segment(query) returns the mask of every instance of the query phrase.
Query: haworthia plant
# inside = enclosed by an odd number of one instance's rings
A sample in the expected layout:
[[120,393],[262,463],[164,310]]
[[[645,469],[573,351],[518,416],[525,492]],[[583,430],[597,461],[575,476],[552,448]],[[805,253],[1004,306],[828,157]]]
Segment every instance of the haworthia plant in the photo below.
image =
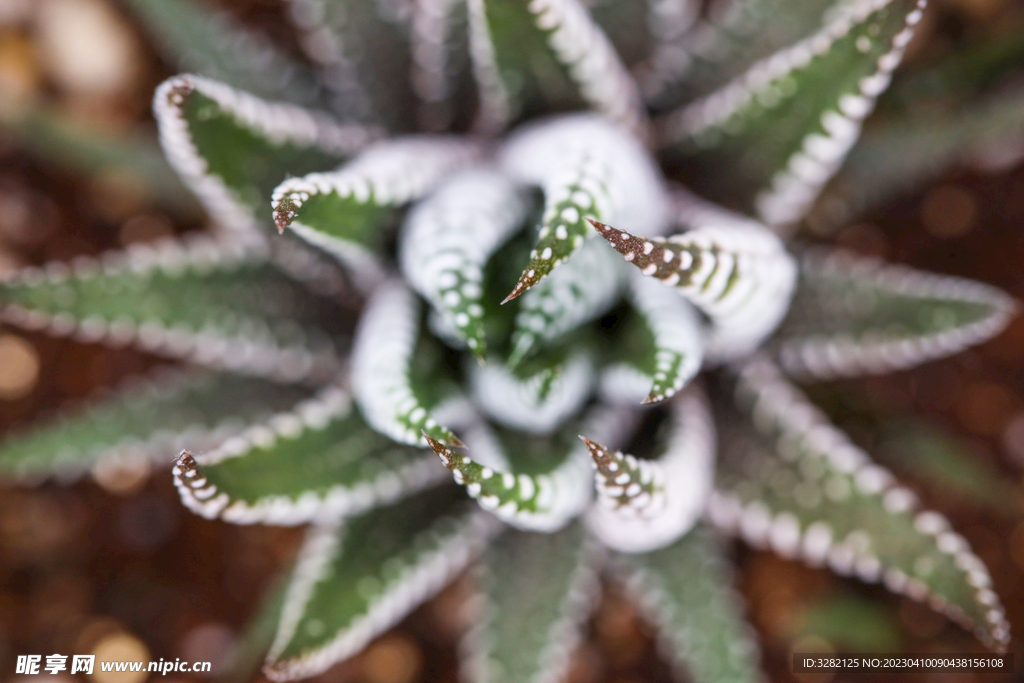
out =
[[[696,683],[759,681],[756,648],[729,580],[721,533],[868,580],[932,605],[1001,650],[1009,643],[1008,626],[984,565],[938,512],[919,512],[910,493],[831,425],[789,381],[881,372],[953,354],[996,335],[1016,311],[1010,298],[993,287],[870,262],[840,253],[789,249],[784,240],[852,149],[846,182],[858,182],[857,134],[896,68],[924,8],[918,0],[751,0],[717,3],[706,17],[682,0],[425,0],[291,1],[286,9],[309,63],[285,54],[192,0],[130,0],[171,60],[200,73],[169,78],[155,93],[154,108],[166,156],[220,230],[215,238],[169,243],[17,272],[0,282],[0,313],[5,324],[116,346],[125,344],[225,371],[160,381],[0,444],[0,471],[27,479],[78,473],[127,449],[160,455],[168,442],[184,449],[172,469],[183,503],[198,514],[234,523],[312,525],[278,608],[264,610],[275,634],[263,670],[274,681],[309,677],[356,653],[479,557],[477,623],[465,640],[467,680],[519,682],[562,679],[604,567],[618,575],[661,633],[664,656]],[[918,145],[901,107],[889,107],[891,147]],[[943,159],[967,158],[976,139],[943,138]],[[700,197],[665,179],[688,180]],[[505,125],[531,119],[505,138]]]

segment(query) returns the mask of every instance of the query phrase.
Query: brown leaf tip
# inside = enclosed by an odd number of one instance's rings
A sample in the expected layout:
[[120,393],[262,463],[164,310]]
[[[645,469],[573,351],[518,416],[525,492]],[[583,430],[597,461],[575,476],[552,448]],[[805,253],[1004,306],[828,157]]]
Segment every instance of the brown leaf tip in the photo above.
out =
[[450,448],[430,436],[423,429],[421,433],[431,448],[439,457],[444,465],[450,469],[455,469],[454,454]]
[[279,233],[283,233],[286,228],[291,224],[295,217],[299,208],[297,204],[293,201],[291,197],[286,195],[278,203],[274,210],[274,221]]
[[198,465],[191,453],[184,449],[175,460],[174,463],[173,474],[176,476],[182,476],[192,478],[198,476]]

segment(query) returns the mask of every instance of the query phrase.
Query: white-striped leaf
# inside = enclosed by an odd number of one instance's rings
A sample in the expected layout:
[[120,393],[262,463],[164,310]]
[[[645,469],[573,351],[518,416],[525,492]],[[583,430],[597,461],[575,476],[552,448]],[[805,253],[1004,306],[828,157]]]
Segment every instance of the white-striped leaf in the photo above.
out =
[[509,530],[494,542],[483,556],[481,601],[477,624],[466,636],[463,647],[467,680],[476,683],[514,683],[562,680],[567,673],[572,653],[581,640],[581,628],[596,600],[599,590],[598,573],[601,555],[580,524],[575,523],[551,535]]
[[585,240],[594,234],[586,219],[590,218],[632,226],[634,230],[656,233],[662,229],[666,204],[662,181],[652,159],[638,142],[595,115],[574,115],[534,124],[516,133],[504,146],[501,159],[502,167],[520,181],[541,187],[545,202],[536,245],[530,255],[530,262],[505,302],[519,296],[538,283],[584,245]]
[[484,268],[492,254],[521,226],[529,206],[527,196],[508,179],[491,169],[477,167],[466,171],[447,182],[413,209],[406,220],[400,244],[400,261],[404,275],[411,286],[427,299],[480,359],[486,354],[484,319]]
[[578,0],[469,0],[471,53],[481,101],[476,127],[487,132],[496,132],[514,120],[541,112],[588,107],[643,139],[647,136],[648,120],[636,84],[605,34]]
[[984,563],[971,551],[965,539],[950,529],[948,521],[937,512],[919,511],[915,496],[861,451],[767,361],[759,358],[742,367],[736,387],[726,387],[715,408],[722,439],[715,492],[709,504],[709,518],[719,527],[738,534],[756,547],[769,547],[787,557],[798,557],[814,565],[826,564],[839,574],[856,576],[865,581],[882,583],[889,589],[926,603],[974,631],[984,643],[1003,650],[1009,640],[1009,627]]
[[0,473],[29,481],[52,474],[62,481],[74,478],[103,460],[115,465],[129,465],[151,461],[169,461],[180,449],[212,447],[239,432],[247,421],[263,419],[274,412],[285,409],[310,394],[307,389],[242,376],[162,368],[147,377],[134,379],[122,389],[91,403],[82,410],[67,411],[56,418],[7,435],[0,443]]
[[372,511],[343,523],[313,527],[303,547],[286,593],[280,622],[263,671],[271,680],[282,681],[311,677],[327,670],[331,665],[357,653],[374,638],[432,596],[468,564],[481,549],[491,526],[487,518],[467,506],[457,487],[442,487],[410,497],[392,506]]
[[660,123],[659,141],[673,153],[700,165],[700,175],[694,178],[694,188],[705,194],[757,212],[766,223],[783,227],[801,219],[829,178],[834,174],[859,135],[862,120],[873,109],[875,98],[886,89],[919,20],[926,0],[853,0],[837,7],[820,31],[754,64],[750,69],[720,89],[666,116]]
[[262,523],[278,525],[295,525],[309,522],[324,523],[390,503],[409,494],[440,483],[444,478],[429,450],[400,445],[372,430],[353,406],[348,392],[331,386],[316,397],[252,425],[208,452],[194,455],[186,451],[177,460],[173,475],[184,505],[199,515],[240,524]]
[[695,310],[681,295],[662,286],[652,279],[635,275],[631,281],[631,302],[642,318],[651,335],[653,343],[653,365],[651,375],[653,384],[643,403],[647,404],[656,403],[671,397],[683,389],[699,370],[703,361],[703,347],[702,330]]
[[649,553],[616,558],[614,565],[617,572],[625,581],[627,590],[657,627],[662,648],[682,677],[697,683],[715,683],[721,681],[736,683],[759,683],[764,680],[757,663],[759,652],[756,635],[744,619],[744,604],[738,591],[734,588],[732,572],[718,540],[706,527],[699,526],[672,545]]
[[885,266],[874,260],[846,253],[810,251],[801,261],[801,279],[788,318],[780,328],[776,342],[780,361],[789,374],[802,379],[818,379],[888,372],[957,353],[1000,333],[1018,308],[1009,296],[991,286],[959,278],[926,273],[899,266]]
[[266,101],[217,81],[195,75],[178,75],[164,82],[155,93],[153,107],[164,152],[169,162],[200,199],[219,227],[244,234],[261,229],[269,233],[271,226],[266,210],[273,190],[285,177],[333,167],[380,135],[380,131],[355,124],[338,124],[328,116],[292,105]]
[[479,154],[479,146],[473,142],[445,136],[412,136],[377,143],[336,171],[311,174],[286,180],[273,191],[272,199],[274,220],[279,230],[289,229],[308,242],[323,249],[351,268],[371,287],[379,277],[379,266],[369,250],[381,247],[386,236],[382,228],[399,209],[429,193],[449,174],[471,163]]
[[247,28],[224,12],[212,11],[207,3],[194,0],[127,0],[126,4],[142,21],[165,57],[180,70],[194,72],[226,83],[260,97],[293,102],[305,106],[319,106],[325,103],[322,89],[311,69],[288,55],[265,36]]
[[202,236],[185,241],[166,239],[156,243],[134,245],[124,252],[110,252],[98,259],[79,257],[69,264],[59,263],[19,271],[0,283],[0,319],[12,325],[87,342],[101,342],[112,346],[135,345],[143,350],[216,368],[288,381],[324,381],[339,369],[335,343],[344,336],[346,314],[330,301],[312,294],[270,263],[263,247],[227,239]]
[[714,426],[706,398],[698,387],[691,387],[672,404],[669,426],[655,460],[641,460],[580,437],[586,442],[596,470],[597,502],[588,513],[587,522],[592,532],[607,546],[626,553],[642,553],[666,546],[690,530],[699,518],[711,489],[714,470],[715,448]]
[[409,38],[413,3],[402,0],[290,0],[289,7],[292,20],[298,29],[300,45],[317,68],[331,108],[346,120],[370,121],[386,125],[390,130],[407,131],[412,128],[415,105],[410,79],[411,61]]
[[774,330],[786,313],[796,278],[796,265],[776,236],[757,223],[721,212],[707,216],[702,213],[696,216],[691,230],[663,239],[638,237],[604,224],[594,222],[595,227],[614,249],[646,276],[653,277],[674,288],[710,318],[711,326],[706,339],[705,355],[709,360],[720,361],[749,354]]
[[468,3],[462,0],[424,0],[413,4],[413,14],[411,22],[412,87],[419,100],[416,119],[420,129],[433,132],[467,127],[471,122],[463,109],[475,95],[475,84],[470,65]]
[[433,407],[429,387],[416,386],[413,363],[420,327],[420,307],[413,294],[399,281],[389,281],[377,289],[365,307],[357,330],[351,359],[353,392],[356,400],[367,421],[373,428],[399,442],[412,445],[426,445],[420,431],[445,442],[460,445],[458,438],[431,416],[429,409]]

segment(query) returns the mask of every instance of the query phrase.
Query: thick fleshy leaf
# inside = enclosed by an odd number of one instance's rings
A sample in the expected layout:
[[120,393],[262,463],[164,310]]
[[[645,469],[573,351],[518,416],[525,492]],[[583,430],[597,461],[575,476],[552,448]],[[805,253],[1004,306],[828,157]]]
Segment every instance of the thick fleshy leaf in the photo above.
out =
[[578,522],[558,532],[543,534],[509,530],[493,543],[483,557],[481,604],[476,626],[466,636],[463,649],[467,680],[476,683],[515,683],[563,680],[570,664],[570,656],[581,639],[581,628],[599,594],[598,574],[600,553]]
[[543,354],[513,371],[495,358],[483,365],[469,368],[470,379],[474,398],[481,409],[494,420],[508,427],[532,434],[551,434],[580,410],[590,397],[593,378],[593,362],[588,354],[580,352],[567,357],[564,353]]
[[523,296],[516,317],[509,363],[513,368],[534,352],[544,343],[557,340],[576,328],[601,316],[614,306],[623,290],[629,273],[613,252],[595,240],[590,240],[566,263]]
[[514,473],[510,471],[501,471],[485,466],[425,435],[430,445],[446,467],[452,471],[456,483],[466,487],[467,491],[483,508],[514,527],[532,531],[551,532],[562,528],[583,510],[589,498],[589,483],[586,463],[579,450],[571,452],[562,451],[561,458],[553,461],[559,466],[542,473]]
[[195,371],[185,372],[164,368],[145,378],[135,380],[117,392],[78,411],[69,411],[54,419],[8,435],[0,444],[0,474],[29,479],[54,474],[61,480],[73,478],[102,461],[126,465],[148,461],[170,460],[183,447],[203,448],[212,446],[239,432],[247,420],[260,419],[293,404],[309,394],[306,390],[242,376]]
[[323,94],[312,70],[288,55],[265,36],[245,27],[239,22],[225,13],[212,10],[208,4],[197,0],[126,0],[126,4],[143,23],[165,57],[179,69],[198,73],[262,97],[293,102],[306,106],[315,106],[323,103]]
[[484,132],[496,132],[518,118],[555,110],[590,108],[641,138],[647,138],[648,121],[636,84],[605,34],[578,0],[469,0],[471,50],[481,103],[476,126]]
[[695,683],[757,683],[764,680],[758,666],[759,650],[755,634],[745,621],[743,600],[734,587],[732,573],[718,539],[705,527],[699,526],[670,546],[645,554],[618,557],[614,563],[617,573],[624,578],[628,592],[640,603],[642,609],[658,628],[662,648],[681,675]]
[[652,159],[637,141],[598,117],[589,114],[563,117],[532,125],[517,133],[505,144],[501,160],[502,167],[519,180],[542,188],[545,202],[536,245],[530,256],[530,261],[512,292],[504,301],[518,297],[539,282],[583,246],[586,239],[595,234],[587,222],[588,218],[634,226],[635,230],[655,232],[662,230],[667,204],[662,181]]
[[413,4],[413,16],[411,21],[412,87],[420,101],[416,116],[419,129],[438,133],[456,126],[462,129],[471,122],[464,118],[459,106],[467,104],[475,94],[475,85],[470,66],[468,4],[461,0],[424,0]]
[[408,283],[428,300],[478,357],[482,358],[486,352],[483,303],[484,268],[491,255],[523,224],[529,204],[524,192],[503,175],[486,168],[474,168],[450,180],[412,210],[407,218],[400,243],[400,263]]
[[702,209],[692,220],[693,229],[664,239],[650,239],[635,236],[611,226],[593,222],[600,235],[629,262],[643,273],[673,287],[710,318],[711,327],[706,338],[705,354],[710,360],[720,361],[749,354],[774,330],[786,313],[796,278],[796,265],[776,236],[759,224],[721,211],[707,212]]
[[310,400],[254,424],[204,454],[181,453],[173,473],[183,504],[197,514],[240,524],[263,523],[278,525],[295,525],[309,522],[324,523],[382,505],[444,481],[430,451],[397,444],[369,428],[344,390],[332,387]]
[[380,228],[402,207],[430,192],[448,175],[475,160],[481,150],[475,142],[444,136],[412,136],[378,143],[336,171],[290,178],[279,185],[272,194],[274,220],[279,230],[289,229],[308,242],[322,248],[356,271],[380,270],[368,248],[381,247],[385,236]]
[[984,563],[971,551],[965,539],[950,529],[948,521],[938,513],[918,510],[915,495],[895,482],[889,472],[874,464],[837,429],[768,361],[757,358],[741,368],[736,388],[726,387],[715,407],[722,439],[715,492],[709,504],[709,518],[721,528],[735,532],[757,547],[769,547],[787,557],[799,557],[814,565],[826,564],[839,574],[854,575],[867,582],[881,582],[891,590],[929,604],[975,632],[984,643],[1003,650],[1009,640],[1009,627]]
[[268,102],[220,82],[194,75],[179,75],[166,81],[156,90],[153,107],[164,151],[170,163],[201,200],[213,219],[221,228],[244,233],[263,228],[265,232],[271,229],[267,210],[273,189],[284,177],[333,167],[363,147],[379,135],[379,131],[354,124],[341,125],[324,115],[287,104]]
[[596,469],[597,502],[588,513],[587,522],[592,532],[607,546],[626,553],[647,552],[670,544],[691,529],[703,510],[712,486],[715,455],[715,431],[707,400],[699,386],[690,388],[672,404],[668,431],[658,450],[656,459],[643,460],[618,452],[583,437]]
[[964,279],[925,273],[898,266],[885,266],[874,260],[842,252],[810,252],[801,260],[801,279],[789,315],[777,335],[778,356],[787,373],[805,380],[888,372],[954,354],[1000,333],[1015,312],[1016,304],[1010,297],[993,287]]
[[923,111],[913,110],[902,116],[895,116],[868,127],[837,175],[824,190],[808,218],[809,225],[817,232],[831,232],[870,208],[877,206],[899,194],[920,188],[952,168],[963,166],[985,167],[1017,161],[1024,152],[1024,92],[1018,87],[1011,87],[974,100],[952,111],[941,108],[937,111],[927,108]]
[[695,190],[756,212],[768,225],[787,226],[802,218],[828,179],[834,174],[859,135],[862,120],[873,109],[875,98],[886,88],[921,17],[925,0],[858,0],[840,5],[820,31],[759,62],[724,87],[668,115],[660,124],[660,142],[675,156],[700,164],[700,175],[693,178]]
[[703,343],[700,323],[694,309],[681,295],[662,286],[652,279],[636,276],[631,280],[632,292],[631,300],[635,309],[640,313],[653,339],[652,387],[642,403],[651,404],[670,398],[682,389],[699,372],[703,359]]
[[430,413],[429,388],[418,387],[414,381],[412,363],[419,330],[419,305],[413,294],[399,281],[390,281],[379,287],[364,309],[356,335],[352,356],[352,384],[355,398],[367,421],[373,428],[399,442],[412,445],[426,445],[420,431],[447,443],[462,445],[456,436],[445,427],[437,423]]
[[312,677],[364,648],[373,639],[439,590],[477,555],[493,526],[488,518],[467,505],[458,489],[449,486],[422,493],[386,508],[375,510],[340,524],[313,527],[300,553],[296,569],[286,593],[281,619],[263,672],[275,682]]
[[0,319],[13,325],[88,342],[101,342],[114,346],[132,344],[144,350],[217,368],[289,381],[322,381],[337,371],[338,361],[333,337],[343,339],[346,314],[328,300],[314,295],[272,265],[261,247],[202,236],[185,241],[165,240],[106,254],[98,259],[79,257],[70,264],[52,263],[44,268],[27,268],[0,282]]
[[16,143],[31,154],[61,167],[104,178],[128,182],[133,190],[137,188],[159,207],[183,218],[194,219],[201,212],[198,203],[171,167],[150,134],[140,130],[117,131],[94,125],[85,125],[74,117],[59,113],[54,107],[20,105],[0,112],[0,130],[11,136]]
[[410,83],[411,61],[409,38],[413,3],[397,0],[290,0],[291,18],[298,29],[301,47],[319,69],[322,84],[329,92],[328,98],[332,108],[344,119],[378,122],[392,130],[405,131],[412,128],[415,103]]

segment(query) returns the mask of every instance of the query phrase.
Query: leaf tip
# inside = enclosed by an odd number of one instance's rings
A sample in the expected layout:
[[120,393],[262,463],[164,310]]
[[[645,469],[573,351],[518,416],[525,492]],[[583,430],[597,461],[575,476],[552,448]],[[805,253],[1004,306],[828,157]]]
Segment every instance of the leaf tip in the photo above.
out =
[[274,216],[274,221],[279,233],[282,234],[286,228],[290,226],[296,215],[298,210],[298,206],[289,195],[285,195],[276,205],[273,212]]
[[174,476],[193,478],[198,476],[199,470],[198,464],[192,454],[187,450],[182,450],[174,461],[173,472]]

